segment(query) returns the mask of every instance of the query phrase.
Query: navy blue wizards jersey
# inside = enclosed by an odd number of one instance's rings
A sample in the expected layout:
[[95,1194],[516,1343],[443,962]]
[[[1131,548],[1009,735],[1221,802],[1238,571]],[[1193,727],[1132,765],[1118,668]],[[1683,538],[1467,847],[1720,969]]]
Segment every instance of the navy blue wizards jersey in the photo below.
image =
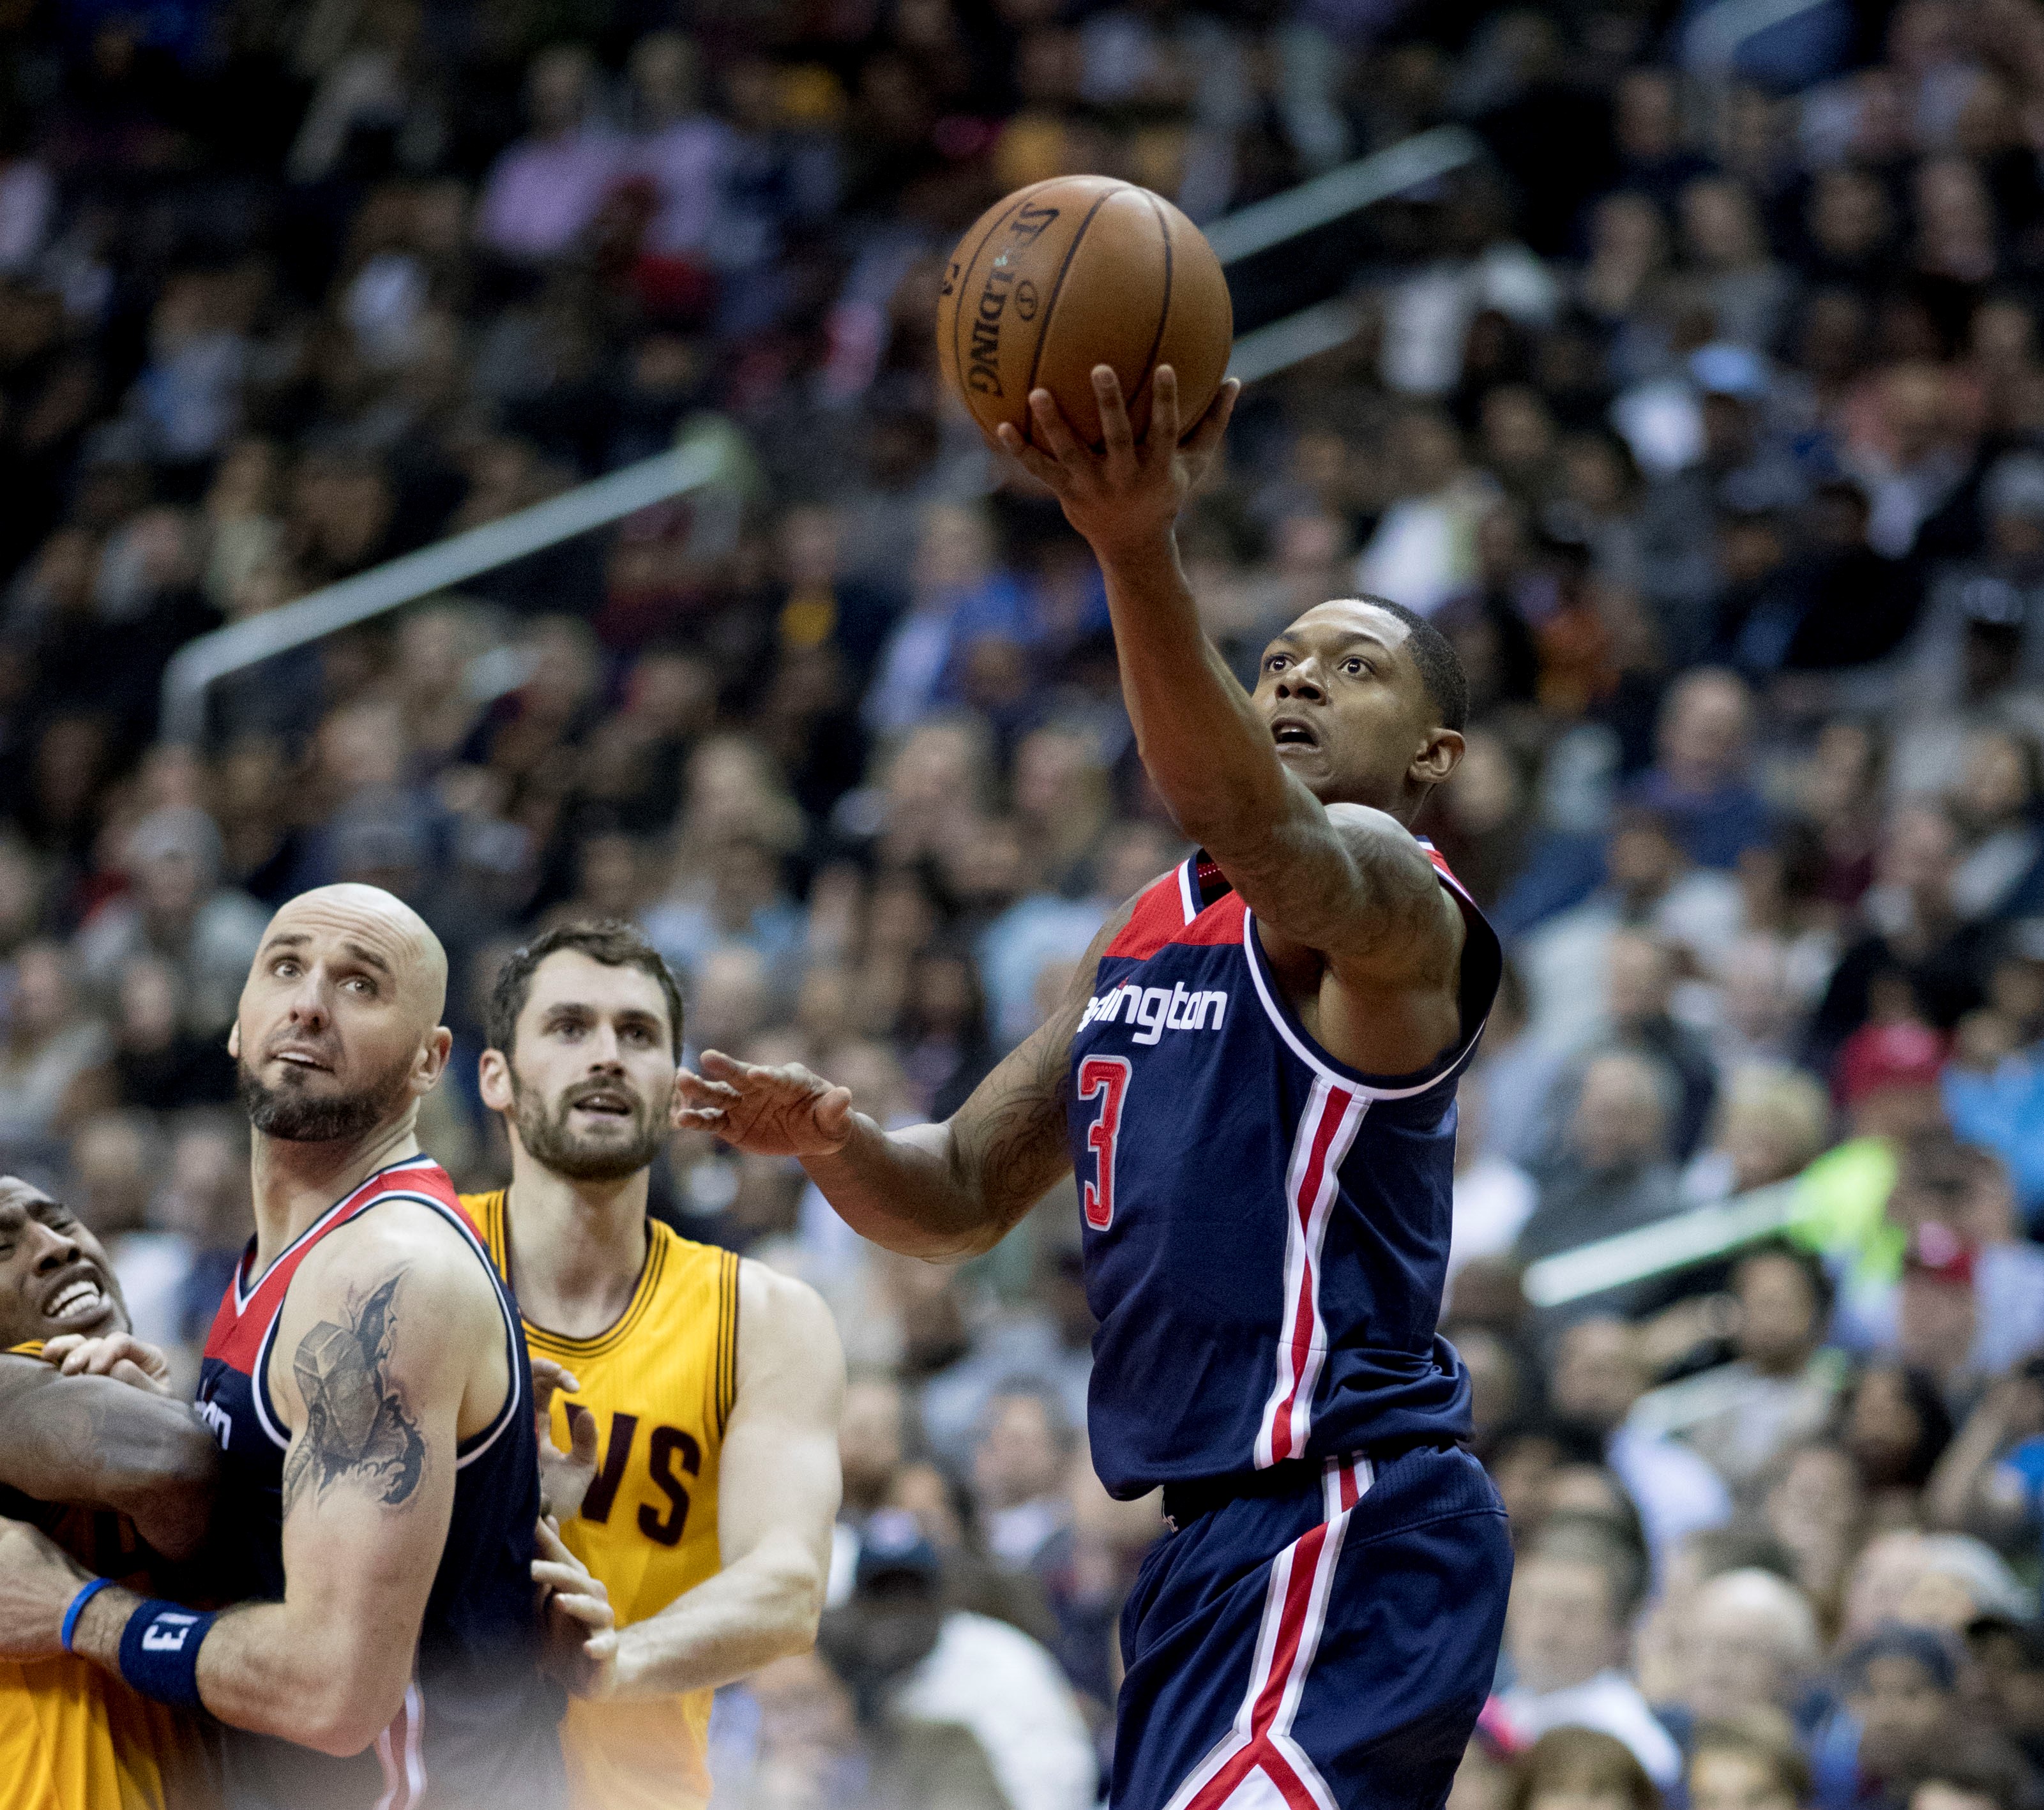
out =
[[1341,1457],[1389,1440],[1466,1438],[1470,1428],[1469,1378],[1455,1351],[1436,1332],[1450,1242],[1457,1076],[1473,1051],[1498,983],[1499,940],[1431,846],[1423,844],[1468,924],[1462,964],[1462,1040],[1424,1072],[1390,1078],[1360,1074],[1318,1047],[1278,987],[1251,913],[1213,867],[1194,856],[1148,889],[1099,962],[1093,992],[1074,1040],[1070,1135],[1083,1209],[1086,1286],[1097,1320],[1089,1417],[1094,1465],[1111,1493],[1130,1499],[1163,1483],[1247,1473],[1290,1459]]
[[313,1247],[336,1228],[393,1200],[439,1213],[470,1245],[500,1305],[511,1389],[493,1423],[459,1444],[452,1516],[422,1624],[413,1682],[392,1724],[363,1754],[340,1759],[271,1736],[223,1727],[220,1737],[227,1810],[549,1810],[566,1802],[567,1790],[558,1732],[565,1696],[539,1669],[532,1564],[539,1502],[536,1437],[529,1395],[529,1365],[519,1315],[444,1170],[423,1155],[380,1170],[328,1209],[257,1276],[252,1275],[253,1243],[229,1282],[204,1349],[198,1401],[224,1451],[214,1543],[228,1568],[223,1589],[230,1599],[282,1597],[281,1480],[289,1439],[266,1382],[281,1312],[293,1276]]

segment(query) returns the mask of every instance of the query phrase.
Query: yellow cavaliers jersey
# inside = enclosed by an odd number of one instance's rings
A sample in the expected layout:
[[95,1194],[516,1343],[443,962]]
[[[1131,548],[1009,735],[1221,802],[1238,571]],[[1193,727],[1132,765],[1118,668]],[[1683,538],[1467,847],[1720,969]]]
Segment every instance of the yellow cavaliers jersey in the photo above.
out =
[[[733,1253],[688,1241],[651,1220],[645,1264],[628,1305],[609,1329],[591,1339],[567,1339],[524,1320],[529,1350],[570,1369],[581,1385],[578,1394],[555,1396],[552,1425],[557,1443],[569,1444],[568,1413],[586,1412],[596,1417],[598,1469],[578,1514],[563,1523],[563,1541],[606,1586],[620,1628],[651,1616],[721,1569],[717,1524],[718,1455],[736,1391],[739,1260]],[[561,1730],[574,1810],[697,1810],[711,1796],[706,1743],[712,1693],[705,1691],[659,1699],[607,1704],[571,1700]],[[461,1197],[507,1283],[512,1274],[505,1193]]]
[[[67,1654],[29,1662],[0,1659],[0,1802],[9,1810],[202,1810],[215,1801],[215,1791],[196,1727],[179,1712],[134,1693],[123,1681],[84,1659]],[[23,1513],[86,1567],[152,1596],[156,1591],[144,1567],[149,1555],[127,1516],[109,1511],[33,1504],[17,1493],[0,1490],[0,1510]],[[40,1341],[11,1347],[8,1355],[40,1358]]]

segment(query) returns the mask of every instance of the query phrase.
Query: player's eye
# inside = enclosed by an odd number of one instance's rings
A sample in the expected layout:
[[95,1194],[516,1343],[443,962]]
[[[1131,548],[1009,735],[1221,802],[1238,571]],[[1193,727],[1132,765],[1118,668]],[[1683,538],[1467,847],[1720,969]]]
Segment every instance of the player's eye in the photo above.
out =
[[1359,659],[1351,659],[1344,663],[1344,671],[1352,675],[1359,675],[1368,670],[1366,663]]
[[291,958],[282,958],[273,964],[272,971],[278,978],[295,978],[299,971],[298,964]]
[[375,997],[377,990],[375,982],[364,976],[352,976],[342,983],[344,987],[352,990],[363,997]]
[[1266,662],[1266,671],[1275,672],[1283,670],[1287,662],[1287,657],[1281,655],[1270,656]]

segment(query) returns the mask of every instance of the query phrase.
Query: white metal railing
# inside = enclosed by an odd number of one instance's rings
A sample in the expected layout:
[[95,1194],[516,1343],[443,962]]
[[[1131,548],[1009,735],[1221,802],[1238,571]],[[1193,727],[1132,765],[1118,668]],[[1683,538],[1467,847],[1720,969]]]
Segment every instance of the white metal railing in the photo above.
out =
[[1525,1272],[1523,1285],[1527,1298],[1535,1308],[1552,1308],[1712,1259],[1782,1233],[1797,1219],[1800,1190],[1796,1181],[1756,1189],[1719,1204],[1697,1208],[1648,1226],[1623,1232],[1536,1261]]
[[259,615],[200,636],[182,647],[167,664],[163,680],[160,733],[166,740],[195,744],[204,737],[206,697],[210,686],[225,677],[664,501],[718,484],[732,463],[728,436],[714,430],[691,436],[678,446],[513,513],[429,545]]
[[[1225,266],[1463,167],[1482,156],[1484,146],[1474,133],[1459,125],[1443,125],[1416,135],[1213,223],[1205,232]],[[1243,335],[1235,341],[1228,371],[1246,385],[1348,342],[1360,325],[1361,310],[1347,298],[1336,298],[1307,308]]]

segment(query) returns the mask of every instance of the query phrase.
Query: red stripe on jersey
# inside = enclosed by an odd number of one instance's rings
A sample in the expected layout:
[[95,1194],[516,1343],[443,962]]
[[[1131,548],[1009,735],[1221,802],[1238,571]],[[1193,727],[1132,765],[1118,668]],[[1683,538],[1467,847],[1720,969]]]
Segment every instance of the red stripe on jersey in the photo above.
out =
[[1318,1242],[1312,1237],[1312,1218],[1320,1195],[1329,1149],[1350,1101],[1350,1095],[1332,1091],[1313,1134],[1311,1155],[1297,1193],[1291,1205],[1306,1251],[1299,1296],[1292,1305],[1291,1336],[1289,1341],[1289,1389],[1279,1404],[1271,1428],[1272,1462],[1292,1456],[1292,1423],[1296,1398],[1308,1365],[1316,1324]]
[[1185,924],[1178,870],[1174,868],[1140,895],[1128,920],[1104,952],[1104,956],[1147,959],[1175,940]]
[[1103,956],[1147,959],[1169,945],[1218,946],[1235,944],[1241,938],[1243,906],[1239,898],[1231,892],[1201,911],[1189,924],[1185,920],[1180,870],[1175,868],[1140,896],[1128,922],[1103,952]]

